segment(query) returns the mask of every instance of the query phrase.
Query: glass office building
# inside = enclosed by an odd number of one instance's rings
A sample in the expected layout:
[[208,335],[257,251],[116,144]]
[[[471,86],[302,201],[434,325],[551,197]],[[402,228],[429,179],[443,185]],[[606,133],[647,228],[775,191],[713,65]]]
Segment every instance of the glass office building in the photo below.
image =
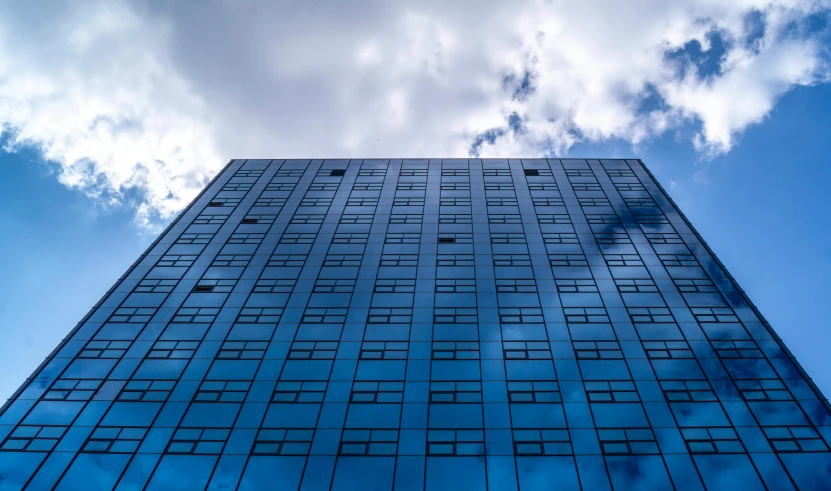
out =
[[831,415],[826,401],[763,318],[639,160],[528,159],[524,160],[233,160],[122,277],[3,408],[0,417],[0,489],[105,490],[525,490],[808,490],[831,489]]

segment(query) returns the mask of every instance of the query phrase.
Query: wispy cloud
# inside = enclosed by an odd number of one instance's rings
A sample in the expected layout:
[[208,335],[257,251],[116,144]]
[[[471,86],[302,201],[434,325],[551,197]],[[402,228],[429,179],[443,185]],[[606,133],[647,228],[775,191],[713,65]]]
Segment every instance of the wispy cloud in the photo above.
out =
[[281,156],[538,155],[565,150],[577,142],[617,138],[637,144],[678,127],[693,127],[695,145],[705,156],[729,151],[739,133],[764,119],[780,96],[793,87],[827,81],[828,61],[822,46],[829,3],[806,0],[720,2],[683,0],[479,2],[473,9],[469,3],[381,1],[171,2],[109,0],[71,3],[11,2],[0,5],[0,123],[10,136],[7,150],[32,144],[58,166],[60,182],[109,203],[133,199],[139,223],[150,226],[178,211],[230,157]]

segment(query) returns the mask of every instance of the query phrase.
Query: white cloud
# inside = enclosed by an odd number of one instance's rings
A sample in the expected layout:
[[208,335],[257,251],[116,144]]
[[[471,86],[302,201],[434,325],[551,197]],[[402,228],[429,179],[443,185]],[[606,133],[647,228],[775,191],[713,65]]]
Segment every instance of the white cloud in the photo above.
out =
[[[103,0],[71,3],[9,2],[0,6],[0,121],[12,136],[8,148],[33,144],[60,167],[60,181],[106,201],[119,202],[138,190],[137,217],[145,225],[173,216],[227,160],[234,157],[411,156],[466,156],[478,137],[481,156],[539,155],[547,151],[562,152],[578,141],[618,138],[638,144],[666,131],[691,123],[700,127],[694,142],[704,154],[728,152],[739,132],[765,118],[778,98],[794,86],[823,82],[829,77],[820,38],[800,27],[808,16],[829,8],[829,3],[805,0],[723,2],[719,0],[543,1],[470,3],[381,1],[181,2]],[[694,54],[667,56],[695,40],[711,59],[719,49],[709,36],[716,31],[726,47],[715,61],[719,71],[705,74],[692,61]],[[517,132],[507,122],[514,113],[522,122]],[[531,90],[517,92],[525,78]]]

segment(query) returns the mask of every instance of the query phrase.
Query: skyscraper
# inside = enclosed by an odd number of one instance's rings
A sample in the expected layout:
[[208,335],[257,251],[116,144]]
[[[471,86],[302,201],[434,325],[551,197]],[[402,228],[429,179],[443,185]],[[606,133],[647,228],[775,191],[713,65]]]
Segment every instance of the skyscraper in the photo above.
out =
[[831,414],[826,401],[742,291],[639,160],[525,159],[521,160],[433,159],[417,160],[233,160],[222,171],[75,328],[0,411],[0,489],[68,489],[495,490],[582,489],[612,490],[831,489]]

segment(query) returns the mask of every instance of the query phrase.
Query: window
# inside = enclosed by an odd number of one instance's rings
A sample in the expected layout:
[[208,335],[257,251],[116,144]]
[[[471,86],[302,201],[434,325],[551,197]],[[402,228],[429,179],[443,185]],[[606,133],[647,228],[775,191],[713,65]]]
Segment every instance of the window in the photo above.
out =
[[500,323],[518,323],[522,324],[531,323],[542,323],[543,319],[542,310],[539,308],[520,308],[500,307],[499,309]]
[[213,234],[203,233],[183,233],[178,238],[175,243],[178,244],[208,244],[213,237]]
[[617,266],[644,266],[643,262],[639,255],[635,254],[604,254],[604,259],[608,266],[612,267]]
[[294,214],[289,223],[292,224],[308,225],[309,224],[322,224],[325,217],[325,214]]
[[696,307],[690,309],[699,323],[732,323],[739,322],[734,312],[729,307],[717,308],[710,308]]
[[559,189],[555,182],[551,181],[552,182],[532,182],[528,183],[528,189],[532,192],[532,196],[534,191],[558,191]]
[[385,237],[384,244],[418,244],[420,241],[420,233],[387,233]]
[[624,197],[624,201],[627,206],[632,207],[653,207],[657,208],[655,201],[650,198],[630,198]]
[[555,215],[537,214],[537,221],[540,222],[540,225],[571,225],[571,218],[567,215]]
[[512,431],[514,453],[519,456],[532,455],[570,455],[573,453],[571,439],[567,430],[545,429],[517,429]]
[[418,260],[418,255],[406,255],[386,254],[382,254],[381,259],[380,266],[417,266]]
[[286,278],[284,279],[260,279],[256,282],[252,291],[256,293],[292,293],[296,280],[292,278]]
[[498,293],[536,293],[537,289],[535,280],[531,279],[496,279],[496,287]]
[[469,176],[469,169],[442,169],[441,174],[443,176]]
[[439,224],[472,224],[472,216],[469,214],[439,214]]
[[476,293],[476,281],[472,279],[435,279],[435,291],[438,293]]
[[494,266],[531,266],[531,260],[530,255],[524,254],[497,255],[493,255],[493,260]]
[[222,191],[247,191],[251,189],[253,184],[252,183],[234,182],[228,182],[222,189]]
[[171,292],[178,283],[178,280],[166,279],[144,279],[133,289],[134,292],[149,293],[166,293]]
[[595,239],[598,244],[631,244],[632,242],[628,234],[624,232],[625,233],[595,233],[594,235]]
[[397,197],[397,195],[393,201],[393,206],[424,206],[424,198]]
[[517,202],[516,198],[510,197],[486,197],[486,206],[517,206]]
[[606,173],[610,178],[623,177],[636,177],[633,171],[629,169],[606,169]]
[[364,429],[347,429],[342,432],[340,445],[338,455],[383,455],[396,456],[398,445],[398,430]]
[[328,207],[332,202],[332,198],[303,198],[300,203],[300,206],[315,207]]
[[667,359],[690,358],[694,357],[689,345],[686,341],[645,341],[642,343],[645,351],[649,359]]
[[491,244],[526,244],[526,239],[524,233],[490,233]]
[[368,234],[361,234],[355,233],[351,234],[343,233],[338,233],[334,235],[332,240],[332,244],[367,244]]
[[381,191],[383,186],[382,182],[370,181],[359,181],[354,183],[352,187],[353,195],[355,191]]
[[237,280],[235,279],[201,279],[194,288],[192,292],[202,292],[225,293],[231,292],[236,284]]
[[214,198],[208,203],[207,207],[234,207],[238,205],[242,200],[238,198]]
[[567,255],[559,254],[552,254],[548,256],[549,258],[549,262],[552,267],[563,266],[588,266],[588,263],[584,254],[571,254]]
[[397,185],[396,190],[401,191],[409,191],[420,190],[422,191],[426,189],[426,183],[420,182],[399,182]]
[[594,293],[599,292],[594,279],[559,279],[555,280],[558,293]]
[[417,282],[413,279],[377,279],[375,283],[374,290],[375,293],[413,293],[415,290],[415,284]]
[[293,255],[279,254],[275,254],[270,257],[267,266],[272,267],[302,267],[305,263],[307,256],[298,254]]
[[477,310],[474,308],[435,308],[433,322],[439,324],[455,323],[456,324],[474,324],[478,322]]
[[359,197],[361,198],[349,197],[346,204],[348,206],[376,206],[378,203],[378,198],[370,197]]
[[440,206],[470,206],[471,202],[469,197],[446,197],[442,196],[439,201]]
[[240,169],[234,174],[234,178],[240,177],[244,178],[248,177],[257,178],[263,174],[264,170],[256,170],[252,169],[250,170],[244,169]]
[[437,257],[437,266],[474,266],[474,256],[467,254],[458,254],[454,255],[444,254],[439,254]]
[[245,381],[205,381],[200,386],[194,398],[194,401],[207,402],[242,402],[247,394],[251,384]]
[[121,358],[132,343],[128,341],[96,341],[94,340],[87,343],[86,345],[77,356],[79,358]]
[[645,187],[641,183],[627,182],[616,183],[614,185],[617,190],[622,192],[631,191],[645,191]]
[[254,204],[255,207],[282,207],[288,201],[284,198],[271,198],[261,197],[256,200]]
[[285,168],[283,169],[279,169],[275,174],[275,178],[280,177],[290,177],[297,178],[301,177],[304,173],[306,169],[295,169]]
[[435,404],[458,403],[469,403],[478,404],[482,402],[482,387],[480,382],[430,382],[430,403]]
[[140,308],[122,307],[115,310],[115,312],[109,317],[108,322],[127,323],[148,323],[152,317],[156,312],[157,308]]
[[578,198],[578,203],[583,207],[591,207],[610,206],[610,202],[605,198]]
[[263,240],[266,234],[258,233],[233,233],[229,238],[226,243],[229,244],[260,244]]
[[492,169],[485,168],[483,171],[483,175],[486,177],[507,176],[511,176],[511,173],[509,169]]
[[281,237],[278,243],[281,244],[313,244],[316,238],[317,234],[311,233],[284,233]]
[[566,168],[565,171],[567,176],[572,177],[594,177],[593,173],[590,169],[586,168],[582,169],[572,168]]
[[570,233],[542,233],[543,239],[544,244],[575,244],[579,243],[579,241],[576,234]]
[[522,224],[522,221],[520,215],[512,214],[505,215],[501,214],[488,214],[488,224]]
[[658,256],[663,266],[699,266],[695,256],[686,254],[675,255],[669,254],[659,254]]
[[363,168],[359,170],[358,175],[360,177],[365,176],[382,177],[386,175],[386,169],[363,169]]
[[590,323],[608,323],[609,319],[605,308],[599,307],[594,308],[563,308],[567,323],[581,324]]
[[624,293],[651,293],[658,292],[657,287],[652,279],[626,279],[623,278],[619,279],[615,279],[615,284],[619,292]]
[[702,427],[698,428],[682,428],[681,433],[688,451],[692,454],[737,453],[744,453],[745,449],[734,429],[722,427]]
[[342,255],[330,254],[325,256],[323,265],[327,267],[359,267],[361,263],[363,256],[358,254],[348,255]]
[[371,308],[367,320],[367,324],[398,324],[402,323],[409,324],[412,320],[412,308]]
[[356,280],[352,279],[318,279],[315,283],[313,290],[313,293],[352,293],[354,289]]
[[389,224],[422,224],[423,219],[423,215],[409,214],[394,214],[390,216]]
[[[634,383],[627,381],[590,381],[586,381],[584,385],[586,393],[590,402],[629,402],[638,401],[639,397],[635,387]],[[591,352],[598,353],[605,347],[598,349],[595,345],[598,343],[591,343],[586,346],[587,354]],[[613,352],[618,352],[614,347],[615,343],[609,345],[609,349]],[[592,355],[586,357],[590,358],[595,357]]]
[[621,224],[620,218],[614,214],[586,214],[586,218],[589,224]]
[[649,428],[622,428],[620,429],[598,429],[597,431],[603,455],[657,454],[660,453],[653,431]]
[[212,262],[210,267],[244,267],[248,265],[253,256],[249,254],[247,255],[219,254]]
[[198,256],[196,255],[163,255],[159,260],[156,265],[164,267],[190,267]]
[[558,197],[532,197],[532,202],[535,207],[552,206],[563,206],[564,204],[563,199]]
[[192,223],[195,225],[220,225],[224,224],[228,217],[227,215],[200,215],[195,217]]
[[296,186],[296,182],[290,181],[288,182],[280,180],[273,180],[267,184],[265,191],[274,191],[289,192],[293,191]]
[[413,168],[402,168],[400,172],[400,176],[407,177],[415,177],[413,176],[422,177],[426,177],[428,174],[428,170],[425,168],[421,169]]
[[225,341],[222,345],[216,359],[262,359],[268,346],[268,342],[256,341]]

